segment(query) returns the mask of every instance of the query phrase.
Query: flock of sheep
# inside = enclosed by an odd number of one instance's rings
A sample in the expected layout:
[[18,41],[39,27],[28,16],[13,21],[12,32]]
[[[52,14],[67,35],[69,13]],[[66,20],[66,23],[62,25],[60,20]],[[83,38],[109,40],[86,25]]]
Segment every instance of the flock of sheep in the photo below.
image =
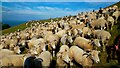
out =
[[[83,66],[92,66],[94,62],[96,63],[100,63],[99,55],[100,51],[97,50],[101,47],[103,51],[100,52],[104,52],[105,50],[106,45],[108,45],[108,42],[111,37],[111,34],[106,30],[111,29],[112,31],[112,26],[117,23],[117,20],[120,15],[120,10],[115,4],[115,6],[103,9],[101,9],[91,12],[80,13],[77,15],[68,17],[66,16],[60,19],[61,20],[53,21],[51,18],[51,22],[46,22],[42,23],[38,21],[39,22],[33,23],[32,22],[31,27],[27,28],[26,29],[21,31],[19,30],[18,30],[13,33],[8,34],[6,35],[2,35],[0,39],[0,65],[1,67],[5,67],[20,66],[26,68],[38,68],[46,66],[49,67],[53,59],[56,59],[56,66],[62,66],[66,67],[75,65],[74,64],[73,60],[74,61],[79,64]],[[28,23],[26,23],[26,26],[30,24]]]

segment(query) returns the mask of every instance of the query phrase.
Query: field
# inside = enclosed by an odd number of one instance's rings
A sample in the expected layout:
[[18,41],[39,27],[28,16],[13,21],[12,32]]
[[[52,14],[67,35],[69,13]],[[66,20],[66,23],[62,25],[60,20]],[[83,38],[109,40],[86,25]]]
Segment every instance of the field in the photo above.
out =
[[[101,52],[100,55],[101,63],[97,64],[93,64],[96,66],[100,66],[101,68],[105,67],[116,67],[114,68],[119,67],[120,67],[120,64],[117,63],[117,60],[110,60],[110,62],[108,63],[106,62],[107,54],[106,52]],[[119,16],[118,23],[114,25],[112,30],[108,30],[111,34],[112,36],[109,42],[109,45],[112,46],[115,44],[115,40],[118,35],[120,35],[120,18]],[[25,23],[23,24],[21,24],[17,26],[13,27],[0,31],[0,34],[2,31],[2,35],[7,34],[8,34],[15,31],[19,29],[19,30],[23,30],[28,27],[30,27],[25,25],[27,24]],[[117,3],[110,6],[117,5],[120,9],[120,2]],[[40,20],[40,22],[49,21],[51,20],[49,19],[47,20]],[[52,20],[54,20],[58,19],[56,18],[54,19]],[[30,26],[31,22],[29,22],[29,24]],[[108,7],[110,7],[109,5]],[[59,17],[59,19],[60,19],[60,18]],[[102,66],[103,66],[104,67],[102,67]]]

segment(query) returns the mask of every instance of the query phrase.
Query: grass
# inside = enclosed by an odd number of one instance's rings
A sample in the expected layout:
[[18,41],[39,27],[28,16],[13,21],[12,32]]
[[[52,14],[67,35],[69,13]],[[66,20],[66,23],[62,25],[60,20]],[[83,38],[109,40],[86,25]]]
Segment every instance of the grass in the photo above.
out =
[[2,31],[2,35],[11,33],[19,29],[19,30],[23,30],[28,27],[24,24],[20,24],[20,25],[13,27],[3,30]]
[[[113,26],[113,30],[108,30],[111,34],[112,37],[111,38],[109,42],[110,47],[111,46],[114,45],[114,41],[119,34],[120,36],[120,27],[119,29],[120,25],[118,22],[118,24]],[[119,20],[119,22],[120,22],[120,21]]]
[[[116,63],[118,62],[115,60],[111,60],[111,62],[110,63],[106,63],[107,53],[105,52],[101,52],[100,55],[101,63],[97,64],[93,64],[99,66],[104,66],[115,67],[117,67],[115,66],[120,67],[120,65]],[[114,45],[114,41],[117,36],[120,35],[120,18],[119,16],[118,23],[117,24],[113,26],[113,30],[108,30],[111,34],[112,36],[109,42],[110,47],[111,46]],[[21,24],[17,26],[13,27],[0,31],[0,34],[2,31],[2,35],[7,34],[8,34],[15,31],[19,29],[19,30],[23,30],[28,27],[28,26],[25,25],[25,23],[23,24]],[[120,2],[114,4],[110,6],[107,6],[110,7],[114,5],[117,5],[120,9]],[[39,20],[39,22],[45,22],[45,21],[49,22],[51,20],[49,19],[45,20]],[[59,19],[61,18],[59,18],[54,18],[53,20],[57,21],[55,20]],[[29,22],[29,25],[32,23],[33,22]],[[53,59],[56,60],[56,58]],[[106,8],[107,8],[108,7],[106,7]]]

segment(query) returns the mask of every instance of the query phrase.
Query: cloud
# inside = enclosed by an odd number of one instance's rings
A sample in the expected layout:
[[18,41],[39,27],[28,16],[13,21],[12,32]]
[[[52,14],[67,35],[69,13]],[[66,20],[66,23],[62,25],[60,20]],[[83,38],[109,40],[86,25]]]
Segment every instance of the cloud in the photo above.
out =
[[[46,19],[50,18],[61,17],[69,15],[74,15],[76,14],[84,11],[84,12],[88,11],[92,11],[92,10],[97,8],[95,3],[95,6],[92,6],[93,3],[92,2],[90,6],[89,3],[83,3],[85,4],[78,3],[74,2],[76,3],[72,3],[66,2],[67,3],[59,2],[60,3],[56,2],[58,3],[54,2],[41,2],[37,3],[36,1],[36,3],[30,2],[31,3],[27,2],[19,2],[21,3],[15,2],[11,2],[13,3],[7,2],[3,2],[2,8],[3,8],[2,12],[3,18],[3,20],[34,20],[39,19],[37,20],[42,19]],[[106,5],[101,5],[104,6]]]
[[57,10],[58,8],[45,6],[40,6],[38,7],[37,8],[37,9],[42,10]]
[[119,0],[2,0],[2,2],[119,2]]
[[[25,17],[25,19],[26,19],[30,18],[29,19],[33,18],[34,15],[34,19],[37,18],[35,19],[40,19],[37,17],[41,17],[41,19],[46,19],[51,18],[60,17],[68,15],[74,15],[80,12],[84,11],[88,11],[94,8],[90,8],[86,10],[87,9],[83,9],[73,10],[70,8],[60,8],[56,7],[44,6],[39,6],[30,8],[29,6],[25,6],[25,7],[20,6],[18,7],[18,6],[13,8],[8,7],[4,6],[1,6],[4,8],[2,13],[3,13],[4,20],[7,18],[10,20],[13,20],[14,18],[18,18],[17,16],[19,15],[19,19],[20,18],[23,19]],[[13,18],[11,17],[9,16],[13,16]],[[4,16],[8,16],[6,17],[4,17]],[[21,18],[22,16],[24,17],[22,18]],[[19,10],[17,9],[18,8],[19,8]],[[27,17],[28,15],[28,18],[26,18]]]

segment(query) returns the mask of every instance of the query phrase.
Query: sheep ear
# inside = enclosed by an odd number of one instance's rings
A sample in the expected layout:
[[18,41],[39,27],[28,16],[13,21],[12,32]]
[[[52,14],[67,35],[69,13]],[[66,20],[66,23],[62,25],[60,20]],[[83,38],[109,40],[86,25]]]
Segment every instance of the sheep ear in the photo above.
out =
[[67,49],[65,49],[65,52],[67,52]]
[[43,59],[41,58],[39,58],[39,61],[43,62]]

